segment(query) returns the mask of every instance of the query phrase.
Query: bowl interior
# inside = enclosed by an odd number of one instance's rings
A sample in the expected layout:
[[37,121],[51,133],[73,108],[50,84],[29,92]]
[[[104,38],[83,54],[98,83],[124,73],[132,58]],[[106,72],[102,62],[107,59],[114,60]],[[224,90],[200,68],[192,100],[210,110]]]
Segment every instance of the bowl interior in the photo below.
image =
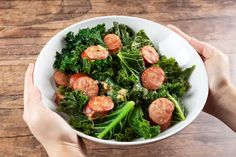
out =
[[130,142],[119,142],[111,140],[105,140],[99,139],[89,136],[77,131],[78,135],[84,138],[97,142],[106,144],[119,145],[133,145],[149,143],[163,139],[176,133],[184,128],[194,120],[201,111],[206,101],[208,93],[208,83],[206,71],[203,63],[197,52],[189,45],[190,44],[177,34],[165,27],[157,23],[147,20],[139,18],[134,17],[118,16],[106,16],[104,17],[100,17],[87,20],[77,23],[68,27],[57,34],[47,43],[40,53],[37,59],[34,72],[34,83],[41,90],[44,105],[50,109],[56,111],[55,105],[53,100],[53,96],[56,88],[53,78],[54,68],[53,70],[53,65],[55,58],[56,51],[60,52],[64,45],[63,39],[66,33],[70,31],[77,33],[79,29],[96,26],[98,24],[105,23],[107,28],[112,27],[113,21],[116,21],[127,25],[136,31],[144,29],[147,34],[156,47],[160,47],[159,48],[162,54],[168,57],[174,57],[177,61],[183,68],[188,67],[192,65],[196,65],[195,69],[189,80],[192,87],[183,99],[183,102],[186,107],[188,111],[188,114],[185,121],[180,122],[162,133],[158,136],[154,138],[146,140],[142,139],[138,139],[134,141]]

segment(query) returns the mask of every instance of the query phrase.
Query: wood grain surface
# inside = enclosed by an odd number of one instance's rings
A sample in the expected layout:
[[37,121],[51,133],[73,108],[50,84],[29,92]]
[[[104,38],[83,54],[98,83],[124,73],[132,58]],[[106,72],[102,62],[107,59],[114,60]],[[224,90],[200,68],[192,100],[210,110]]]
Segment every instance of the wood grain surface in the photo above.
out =
[[[212,44],[220,49],[229,56],[230,61],[232,81],[236,84],[236,1],[231,0],[125,0],[32,0],[1,0],[0,5],[0,108],[0,157],[47,157],[45,150],[41,145],[32,135],[22,118],[23,106],[23,83],[25,70],[28,64],[35,61],[40,51],[49,39],[62,29],[76,22],[93,17],[108,15],[127,15],[140,17],[152,20],[165,25],[169,23],[176,25],[189,34]],[[127,156],[132,157],[154,156],[173,157],[232,157],[236,155],[236,134],[220,121],[202,112],[199,117],[190,125],[185,129],[177,134],[167,139],[160,142],[142,146],[128,147],[116,147],[103,145],[86,141],[88,152],[88,156],[109,157]]]

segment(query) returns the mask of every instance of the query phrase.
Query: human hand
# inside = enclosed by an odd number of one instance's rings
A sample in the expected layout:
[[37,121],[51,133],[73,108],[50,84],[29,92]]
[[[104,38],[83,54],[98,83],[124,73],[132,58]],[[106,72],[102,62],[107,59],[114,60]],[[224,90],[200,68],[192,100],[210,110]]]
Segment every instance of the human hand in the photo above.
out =
[[59,115],[52,111],[46,108],[42,103],[41,98],[41,94],[38,88],[34,86],[33,79],[33,73],[34,65],[30,64],[27,69],[25,77],[24,92],[24,109],[23,118],[29,127],[31,132],[36,138],[45,148],[49,155],[50,156],[57,156],[55,157],[63,156],[67,156],[74,157],[83,156],[86,154],[86,150],[82,141],[71,128]]
[[225,90],[230,86],[230,84],[229,63],[228,58],[225,54],[211,45],[205,42],[197,40],[198,39],[189,36],[176,27],[172,25],[167,25],[167,27],[177,33],[190,43],[192,46],[199,54],[203,60],[204,63],[207,71],[209,82],[209,94],[206,105],[205,104],[204,111],[215,116],[217,115],[215,115],[217,111],[215,111],[222,107],[219,105],[225,105],[220,102],[222,98],[225,94]]

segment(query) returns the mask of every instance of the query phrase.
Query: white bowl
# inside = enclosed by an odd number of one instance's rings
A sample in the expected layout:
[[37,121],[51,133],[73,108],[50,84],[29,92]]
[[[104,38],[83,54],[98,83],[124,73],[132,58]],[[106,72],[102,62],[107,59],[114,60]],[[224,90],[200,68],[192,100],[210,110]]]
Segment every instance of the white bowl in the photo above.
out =
[[166,138],[178,132],[183,129],[191,123],[199,114],[203,108],[207,98],[208,94],[208,83],[207,74],[203,63],[200,57],[197,53],[186,40],[166,27],[152,21],[147,20],[135,17],[121,16],[106,16],[94,18],[79,22],[68,27],[61,31],[52,38],[45,46],[40,53],[37,59],[34,72],[34,81],[35,85],[39,88],[42,94],[42,100],[44,105],[51,109],[55,111],[55,106],[53,98],[54,93],[56,88],[53,78],[53,71],[54,73],[53,65],[55,58],[56,51],[60,52],[64,45],[63,39],[68,32],[71,31],[78,33],[79,29],[96,26],[98,24],[105,23],[107,28],[111,27],[114,21],[125,24],[132,28],[133,30],[137,31],[143,28],[147,34],[153,42],[154,42],[155,46],[159,46],[160,52],[168,57],[174,57],[180,65],[182,67],[188,67],[195,64],[196,67],[189,80],[192,87],[188,92],[183,99],[183,102],[188,111],[188,113],[185,121],[180,122],[177,124],[171,127],[154,138],[145,140],[141,138],[134,141],[128,142],[119,142],[112,140],[104,140],[89,136],[81,132],[75,130],[78,135],[84,138],[95,142],[112,145],[134,145],[145,144],[158,141]]

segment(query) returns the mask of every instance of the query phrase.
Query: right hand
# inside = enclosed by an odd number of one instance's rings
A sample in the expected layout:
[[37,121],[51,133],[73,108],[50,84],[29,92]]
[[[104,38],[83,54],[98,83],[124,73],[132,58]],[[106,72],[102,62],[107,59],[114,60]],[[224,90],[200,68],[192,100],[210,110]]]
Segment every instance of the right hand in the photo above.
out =
[[223,96],[226,89],[230,84],[230,83],[229,62],[228,57],[222,52],[211,45],[205,42],[197,40],[198,39],[189,36],[176,27],[172,25],[167,25],[167,27],[177,33],[189,42],[192,46],[199,54],[202,58],[204,62],[207,71],[209,82],[209,87],[210,89],[209,94],[206,105],[205,104],[204,111],[210,114],[214,115],[217,108],[221,108],[218,106],[224,104],[219,103],[220,100]]

